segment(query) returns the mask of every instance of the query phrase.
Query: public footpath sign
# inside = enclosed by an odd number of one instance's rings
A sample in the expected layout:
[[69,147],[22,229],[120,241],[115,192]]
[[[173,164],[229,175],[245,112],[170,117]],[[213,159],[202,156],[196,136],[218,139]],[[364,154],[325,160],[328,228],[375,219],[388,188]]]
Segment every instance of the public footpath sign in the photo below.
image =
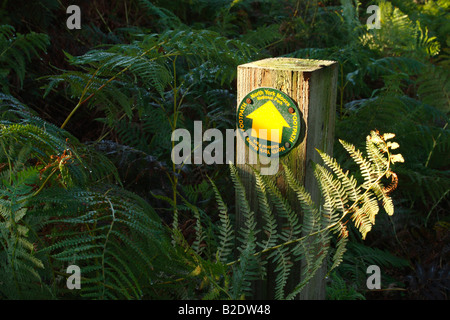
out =
[[298,140],[300,134],[301,114],[298,108],[292,99],[282,91],[271,88],[261,87],[249,92],[242,100],[237,111],[237,122],[238,128],[249,148],[262,155],[271,157],[276,155],[281,157],[293,149]]

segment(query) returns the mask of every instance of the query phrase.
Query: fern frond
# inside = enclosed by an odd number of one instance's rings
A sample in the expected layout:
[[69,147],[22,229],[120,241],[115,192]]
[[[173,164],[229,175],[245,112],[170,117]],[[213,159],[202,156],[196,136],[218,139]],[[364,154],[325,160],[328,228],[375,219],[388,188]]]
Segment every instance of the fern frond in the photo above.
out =
[[362,75],[367,75],[374,79],[379,77],[393,74],[398,73],[404,73],[410,75],[418,75],[422,73],[425,66],[425,64],[416,59],[408,57],[401,56],[399,57],[395,56],[395,57],[389,56],[370,61],[360,72],[362,72]]
[[351,217],[356,227],[357,227],[361,234],[363,240],[364,240],[367,234],[372,228],[372,223],[371,223],[369,215],[367,211],[371,209],[373,209],[372,208],[366,205],[362,207],[357,207],[354,211]]
[[343,236],[338,240],[334,254],[332,258],[333,263],[329,269],[328,273],[329,273],[341,264],[343,260],[344,256],[344,254],[347,250],[348,238],[347,236]]
[[[154,219],[154,213],[148,212],[149,207],[140,202],[136,197],[126,198],[111,186],[108,193],[92,192],[87,196],[94,196],[99,202],[91,208],[92,201],[84,199],[88,204],[88,211],[94,210],[97,216],[92,224],[88,222],[93,218],[86,221],[80,221],[79,217],[67,218],[60,221],[75,226],[88,223],[91,225],[90,229],[72,234],[68,233],[62,233],[54,235],[58,241],[53,245],[47,247],[44,251],[51,252],[53,258],[59,261],[75,261],[79,266],[95,265],[94,261],[99,261],[102,268],[93,270],[83,269],[82,294],[86,293],[89,296],[97,295],[98,299],[109,297],[134,299],[142,297],[142,276],[146,275],[149,281],[154,281],[156,277],[151,270],[158,268],[165,268],[161,265],[157,266],[156,262],[161,256],[165,256],[169,252],[163,253],[169,246],[162,244],[166,241],[170,242],[169,238]],[[58,225],[59,221],[55,220],[50,223]],[[102,276],[99,278],[98,270]]]
[[232,251],[234,247],[234,234],[230,218],[228,212],[227,206],[223,200],[217,187],[212,180],[208,177],[213,188],[218,205],[220,214],[219,215],[220,220],[221,224],[218,226],[219,232],[219,238],[220,242],[217,254],[218,260],[224,263],[228,262],[229,257],[232,255]]
[[295,178],[291,170],[286,166],[284,166],[284,170],[286,175],[287,182],[291,189],[295,191],[298,200],[303,211],[302,232],[305,234],[309,234],[315,231],[320,228],[321,223],[321,217],[319,211],[316,207],[311,198],[311,195],[307,192],[303,186],[301,186]]
[[286,300],[291,300],[295,298],[309,282],[316,274],[318,270],[322,265],[324,261],[326,256],[326,252],[324,250],[322,253],[318,255],[314,261],[314,263],[308,265],[308,267],[303,270],[302,271],[302,279],[289,294],[289,295],[286,296]]
[[234,165],[230,164],[231,177],[234,184],[237,196],[237,203],[242,213],[244,221],[244,224],[241,229],[241,235],[238,239],[242,244],[241,248],[248,247],[248,242],[251,239],[255,239],[257,233],[256,226],[255,214],[250,208],[246,195],[245,189],[239,177],[238,171]]
[[435,107],[440,111],[448,113],[450,110],[450,82],[449,69],[441,66],[428,65],[423,72],[419,78],[419,82],[418,93],[424,103],[426,103]]
[[258,209],[262,214],[263,219],[265,222],[263,229],[264,234],[267,236],[267,240],[265,240],[263,244],[260,244],[263,250],[275,245],[277,241],[277,222],[273,213],[271,209],[266,191],[266,188],[261,176],[254,168],[254,172],[256,180],[256,186],[258,201]]
[[[385,210],[388,215],[393,215],[394,211],[394,206],[392,200],[389,196],[388,193],[381,184],[380,184],[373,186],[372,190],[378,199],[380,201],[381,201],[383,206]],[[372,200],[373,203],[376,200]]]
[[[338,212],[342,213],[346,212],[348,200],[347,195],[340,181],[340,180],[334,178],[331,172],[330,172],[322,166],[318,164],[314,164],[314,171],[316,178],[319,183],[319,187],[323,195],[325,195],[325,206],[330,206],[333,212]],[[336,221],[330,217],[330,223],[335,223]]]
[[361,37],[361,41],[370,48],[378,50],[386,55],[408,55],[422,59],[433,56],[439,53],[440,47],[436,37],[429,37],[427,27],[422,27],[419,20],[415,21],[411,19],[398,8],[395,7],[389,2],[384,1],[379,4],[382,24],[380,29],[373,29]]
[[0,291],[9,296],[17,298],[23,297],[24,292],[33,287],[32,283],[36,283],[42,284],[43,280],[41,274],[41,272],[44,266],[41,255],[37,255],[34,245],[30,240],[33,237],[29,235],[30,229],[26,223],[28,214],[27,201],[33,188],[28,185],[36,182],[38,178],[38,171],[33,168],[22,168],[23,164],[17,163],[17,167],[10,169],[11,179],[2,179],[0,191],[0,242],[1,246],[0,255],[0,281],[7,292]]
[[273,254],[273,263],[276,263],[276,267],[274,271],[276,273],[275,284],[275,300],[283,300],[285,297],[285,288],[289,278],[293,264],[290,259],[289,248],[280,248],[275,250]]
[[279,189],[275,185],[274,181],[263,175],[262,177],[265,183],[270,196],[270,200],[273,204],[280,217],[286,220],[281,227],[282,230],[279,236],[283,241],[288,241],[300,237],[301,231],[301,224],[299,219],[299,215],[294,211],[288,201],[281,193]]
[[43,34],[32,32],[25,34],[16,33],[14,27],[7,25],[0,25],[0,66],[2,74],[2,78],[0,81],[0,85],[2,86],[3,92],[9,92],[9,84],[7,80],[8,74],[12,71],[18,75],[21,87],[25,78],[26,70],[26,63],[30,61],[35,56],[39,56],[39,51],[45,51],[47,47],[50,43],[49,38],[46,34]]
[[[390,169],[390,164],[404,159],[399,155],[391,154],[389,150],[398,148],[398,144],[389,140],[393,138],[394,134],[385,134],[381,136],[376,130],[366,137],[367,158],[351,144],[341,141],[344,147],[359,166],[364,179],[362,185],[348,172],[344,172],[336,160],[319,151],[322,158],[331,171],[318,164],[314,164],[314,171],[324,202],[319,211],[313,202],[310,195],[296,180],[288,167],[284,165],[284,175],[288,185],[295,193],[303,212],[303,228],[299,225],[298,216],[290,207],[289,203],[274,184],[273,180],[261,175],[254,169],[258,202],[258,210],[264,218],[265,225],[261,229],[276,236],[273,242],[269,239],[258,252],[254,242],[255,218],[250,213],[250,208],[245,195],[245,190],[238,177],[236,169],[232,170],[232,178],[237,190],[238,203],[243,205],[243,209],[249,222],[244,224],[245,234],[250,241],[241,247],[239,259],[227,264],[237,273],[232,281],[238,281],[236,289],[248,290],[251,280],[264,275],[265,270],[263,258],[268,254],[267,259],[271,261],[275,271],[275,298],[291,299],[299,294],[321,267],[330,250],[331,233],[338,234],[338,240],[331,261],[331,271],[342,263],[348,239],[347,221],[352,220],[364,239],[375,223],[375,218],[379,211],[378,201],[382,201],[387,213],[393,214],[392,201],[388,194],[393,187],[384,188],[381,182],[382,177],[396,176]],[[292,262],[302,260],[302,279],[289,294],[285,295],[286,283],[290,276]],[[271,210],[272,206],[288,223],[281,228],[288,228],[288,233],[284,230],[277,234]]]
[[247,238],[248,242],[243,245],[240,254],[239,264],[233,266],[232,284],[231,291],[231,295],[232,299],[241,299],[247,295],[251,295],[251,285],[252,281],[257,279],[261,276],[258,271],[258,263],[257,259],[254,254],[256,251],[256,239],[253,234],[254,233],[249,233]]
[[348,244],[349,256],[347,262],[352,258],[356,258],[357,260],[362,261],[365,265],[375,264],[379,266],[387,267],[389,266],[400,267],[398,268],[409,266],[409,262],[407,260],[398,257],[385,250],[383,250],[373,247],[367,246],[361,243],[356,242],[352,242]]
[[202,220],[200,214],[199,208],[198,208],[190,203],[183,197],[182,196],[182,200],[191,211],[193,212],[195,221],[195,239],[192,245],[192,249],[198,254],[202,254],[201,253],[204,248],[204,246],[202,246],[202,242],[204,241],[205,237],[203,230],[202,224]]
[[375,178],[371,172],[371,165],[369,161],[365,158],[363,156],[361,152],[362,151],[356,150],[355,146],[345,141],[341,140],[339,140],[342,145],[346,150],[354,161],[359,165],[361,174],[364,179],[364,183],[363,185],[364,187],[368,187],[369,185],[375,181]]
[[335,159],[334,159],[325,153],[321,151],[316,149],[319,154],[326,165],[335,173],[337,177],[341,182],[344,189],[350,201],[358,201],[360,191],[357,185],[357,180],[353,176],[349,174],[349,171],[345,172],[342,169]]

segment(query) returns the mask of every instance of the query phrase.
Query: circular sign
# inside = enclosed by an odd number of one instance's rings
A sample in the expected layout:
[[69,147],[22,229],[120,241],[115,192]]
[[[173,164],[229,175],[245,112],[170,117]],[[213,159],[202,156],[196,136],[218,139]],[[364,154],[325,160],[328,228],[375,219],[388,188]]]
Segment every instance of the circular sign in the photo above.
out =
[[247,94],[241,102],[237,110],[237,125],[248,147],[262,155],[269,156],[277,155],[281,156],[293,149],[299,137],[300,133],[301,114],[298,108],[292,99],[284,93],[278,90],[271,88],[262,87],[254,90]]

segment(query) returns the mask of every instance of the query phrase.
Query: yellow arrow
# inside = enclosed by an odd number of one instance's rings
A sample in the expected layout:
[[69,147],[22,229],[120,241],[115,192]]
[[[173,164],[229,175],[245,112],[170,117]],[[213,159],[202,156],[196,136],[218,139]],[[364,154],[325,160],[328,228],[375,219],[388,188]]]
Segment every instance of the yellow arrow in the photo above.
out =
[[[261,138],[271,141],[276,142],[280,144],[282,139],[282,133],[283,127],[290,127],[278,110],[272,102],[273,101],[269,101],[248,115],[247,118],[253,119],[252,124],[252,136],[259,138],[259,129],[267,129],[267,138],[263,137]],[[278,129],[278,137],[272,138],[271,133],[271,129]]]

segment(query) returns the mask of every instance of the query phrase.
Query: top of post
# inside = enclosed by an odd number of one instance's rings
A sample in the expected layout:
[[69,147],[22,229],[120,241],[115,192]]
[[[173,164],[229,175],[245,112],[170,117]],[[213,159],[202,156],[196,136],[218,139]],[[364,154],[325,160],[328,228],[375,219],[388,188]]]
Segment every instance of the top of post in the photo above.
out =
[[257,61],[241,65],[239,67],[271,69],[278,70],[285,70],[306,72],[310,72],[327,67],[336,63],[335,61],[325,60],[304,59],[281,57],[277,58],[270,58]]

